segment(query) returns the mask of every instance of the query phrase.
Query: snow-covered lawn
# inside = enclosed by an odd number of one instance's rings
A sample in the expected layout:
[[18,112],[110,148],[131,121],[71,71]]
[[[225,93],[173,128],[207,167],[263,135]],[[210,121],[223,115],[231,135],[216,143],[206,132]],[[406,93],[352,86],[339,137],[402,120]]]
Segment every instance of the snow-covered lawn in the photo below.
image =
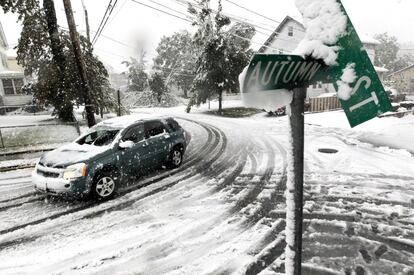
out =
[[335,111],[331,112],[308,114],[305,117],[305,123],[324,128],[328,128],[333,132],[340,134],[346,133],[348,137],[353,137],[359,140],[379,147],[381,146],[398,149],[404,149],[414,154],[414,115],[407,115],[401,118],[395,117],[391,117],[375,118],[367,122],[350,129],[350,127],[343,111]]

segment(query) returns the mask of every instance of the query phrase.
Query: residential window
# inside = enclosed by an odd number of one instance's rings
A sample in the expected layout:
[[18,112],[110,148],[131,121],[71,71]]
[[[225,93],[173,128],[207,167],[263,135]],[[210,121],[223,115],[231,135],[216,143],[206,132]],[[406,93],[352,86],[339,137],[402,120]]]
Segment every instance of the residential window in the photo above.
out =
[[293,26],[289,26],[288,29],[288,36],[293,37]]
[[2,80],[3,84],[3,87],[5,95],[13,95],[14,93],[14,88],[12,79],[4,79]]
[[15,89],[15,93],[18,94],[22,94],[23,92],[22,93],[22,88],[24,84],[23,79],[13,79]]
[[5,95],[9,95],[22,94],[22,87],[24,84],[23,79],[19,78],[15,78],[17,79],[2,79],[3,88]]

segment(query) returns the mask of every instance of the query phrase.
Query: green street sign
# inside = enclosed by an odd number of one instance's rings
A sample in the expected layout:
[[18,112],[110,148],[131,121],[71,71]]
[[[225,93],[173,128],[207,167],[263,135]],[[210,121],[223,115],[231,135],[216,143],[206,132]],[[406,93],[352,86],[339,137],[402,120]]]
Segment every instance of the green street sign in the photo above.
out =
[[342,36],[334,46],[338,46],[340,49],[338,53],[337,65],[327,67],[322,60],[317,60],[294,55],[280,55],[256,54],[252,59],[247,70],[243,86],[243,93],[256,92],[283,89],[292,89],[298,87],[305,87],[318,81],[333,84],[336,90],[338,90],[338,81],[340,81],[344,71],[348,65],[352,67],[356,75],[356,80],[348,85],[352,88],[351,97],[348,100],[340,99],[341,105],[345,112],[351,127],[356,126],[386,112],[391,110],[391,104],[389,99],[369,57],[360,40],[340,0],[337,0],[343,12],[348,17],[346,35]]
[[330,74],[334,80],[333,83],[337,90],[337,81],[341,79],[342,71],[349,64],[353,64],[357,78],[355,82],[350,85],[352,88],[352,96],[347,100],[340,100],[349,122],[352,128],[392,109],[391,103],[377,74],[372,63],[357,34],[352,23],[347,14],[341,2],[338,0],[342,10],[348,16],[347,30],[347,35],[340,38],[337,44],[341,49],[339,52],[337,61],[339,65],[330,67]]
[[326,73],[322,73],[326,67],[321,60],[306,60],[300,56],[294,55],[255,54],[253,57],[248,68],[243,86],[243,91],[247,92],[252,91],[262,91],[280,89],[294,89],[292,88],[307,86],[316,81],[326,78]]

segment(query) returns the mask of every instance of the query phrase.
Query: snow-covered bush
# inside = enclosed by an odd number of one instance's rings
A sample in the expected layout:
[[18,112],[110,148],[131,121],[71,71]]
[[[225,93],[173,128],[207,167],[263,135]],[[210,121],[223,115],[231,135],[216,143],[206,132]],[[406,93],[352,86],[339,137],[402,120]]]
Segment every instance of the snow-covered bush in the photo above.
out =
[[158,99],[156,94],[152,92],[147,90],[142,92],[127,92],[123,93],[122,103],[125,107],[129,108],[138,107],[172,107],[177,106],[183,104],[182,99],[170,93],[166,93],[160,96],[162,97],[159,103]]

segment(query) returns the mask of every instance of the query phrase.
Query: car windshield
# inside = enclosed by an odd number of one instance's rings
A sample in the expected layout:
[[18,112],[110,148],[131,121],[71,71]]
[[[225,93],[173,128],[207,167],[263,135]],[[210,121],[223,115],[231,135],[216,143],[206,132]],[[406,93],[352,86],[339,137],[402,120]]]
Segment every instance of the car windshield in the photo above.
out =
[[96,128],[78,140],[76,142],[81,145],[86,144],[98,146],[110,145],[119,131],[119,129],[118,129]]

